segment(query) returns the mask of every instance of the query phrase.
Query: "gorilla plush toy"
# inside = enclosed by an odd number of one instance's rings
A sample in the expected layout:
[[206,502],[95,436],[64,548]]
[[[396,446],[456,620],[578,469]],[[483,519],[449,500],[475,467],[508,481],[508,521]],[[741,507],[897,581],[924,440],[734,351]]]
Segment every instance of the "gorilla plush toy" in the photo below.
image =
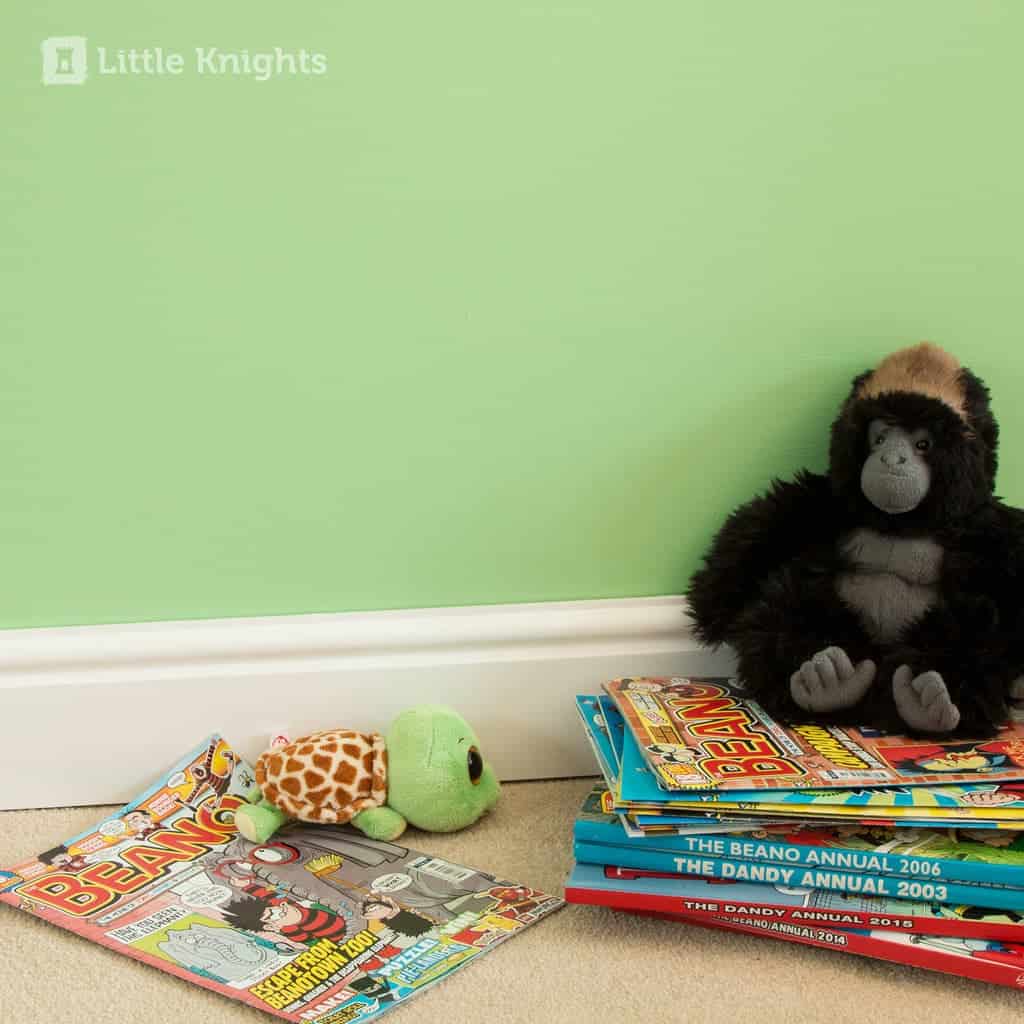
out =
[[687,591],[698,637],[708,645],[731,644],[738,656],[738,674],[755,700],[779,717],[867,723],[886,730],[988,736],[1007,718],[1007,699],[1024,695],[1024,514],[993,497],[998,431],[984,383],[941,348],[925,343],[897,352],[857,378],[832,428],[828,474],[800,472],[792,482],[775,481],[768,492],[735,511],[725,523]]

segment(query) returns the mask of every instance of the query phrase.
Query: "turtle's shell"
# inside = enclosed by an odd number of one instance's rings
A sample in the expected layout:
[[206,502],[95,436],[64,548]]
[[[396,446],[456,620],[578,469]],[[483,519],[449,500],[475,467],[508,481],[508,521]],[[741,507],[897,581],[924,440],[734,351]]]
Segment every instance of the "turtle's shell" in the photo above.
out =
[[290,816],[303,821],[331,824],[344,824],[360,811],[385,804],[387,794],[387,756],[384,739],[378,734],[365,734],[349,730],[328,730],[311,734],[282,747],[272,748],[260,756],[255,767],[256,780],[265,798]]

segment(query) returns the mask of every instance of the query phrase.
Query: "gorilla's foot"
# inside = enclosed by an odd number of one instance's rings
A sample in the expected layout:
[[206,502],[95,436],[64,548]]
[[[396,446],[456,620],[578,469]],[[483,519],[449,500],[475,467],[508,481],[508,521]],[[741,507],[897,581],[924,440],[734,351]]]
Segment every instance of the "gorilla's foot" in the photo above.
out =
[[803,710],[811,712],[828,712],[841,710],[854,706],[862,699],[874,680],[876,669],[875,663],[870,660],[861,661],[855,668],[843,648],[832,646],[817,653],[790,677],[790,690],[793,700]]
[[960,711],[951,699],[942,676],[937,671],[927,671],[914,677],[911,667],[903,665],[896,670],[893,677],[893,695],[897,710],[903,721],[914,730],[933,733],[947,733],[953,731],[960,722]]

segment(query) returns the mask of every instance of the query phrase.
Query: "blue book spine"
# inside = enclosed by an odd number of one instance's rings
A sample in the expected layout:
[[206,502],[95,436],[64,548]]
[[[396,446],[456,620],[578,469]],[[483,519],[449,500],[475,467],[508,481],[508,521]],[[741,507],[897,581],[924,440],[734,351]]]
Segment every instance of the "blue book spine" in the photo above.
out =
[[805,865],[722,859],[699,854],[638,849],[626,846],[576,842],[574,848],[576,860],[585,863],[609,865],[643,870],[787,887],[832,890],[863,896],[879,896],[890,899],[946,904],[959,904],[1010,910],[1024,910],[1024,890],[845,871]]
[[596,832],[574,837],[589,842],[605,842],[623,845],[630,849],[659,850],[734,860],[766,861],[771,863],[885,875],[893,875],[935,882],[962,882],[1024,889],[1024,866],[877,850],[868,850],[827,845],[805,844],[757,838],[747,835],[665,835],[629,840],[620,828],[617,835],[610,829],[605,840]]
[[[627,836],[618,820],[602,821],[579,818],[574,822],[573,835],[575,841],[589,843],[598,843],[608,845],[617,845],[639,841],[643,844],[644,840],[632,840]],[[667,836],[665,840],[672,841],[677,837]],[[659,842],[659,846],[667,845]]]

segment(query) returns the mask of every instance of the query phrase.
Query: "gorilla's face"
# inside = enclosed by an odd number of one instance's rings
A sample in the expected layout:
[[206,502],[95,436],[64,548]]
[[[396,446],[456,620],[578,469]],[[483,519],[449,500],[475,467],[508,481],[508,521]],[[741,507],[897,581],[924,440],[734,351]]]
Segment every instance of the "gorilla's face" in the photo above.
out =
[[877,419],[870,422],[868,430],[869,452],[861,470],[861,489],[866,498],[878,509],[888,514],[895,515],[909,512],[918,506],[928,493],[931,485],[931,470],[927,460],[927,454],[932,445],[932,440],[927,430],[908,431],[900,427]]

